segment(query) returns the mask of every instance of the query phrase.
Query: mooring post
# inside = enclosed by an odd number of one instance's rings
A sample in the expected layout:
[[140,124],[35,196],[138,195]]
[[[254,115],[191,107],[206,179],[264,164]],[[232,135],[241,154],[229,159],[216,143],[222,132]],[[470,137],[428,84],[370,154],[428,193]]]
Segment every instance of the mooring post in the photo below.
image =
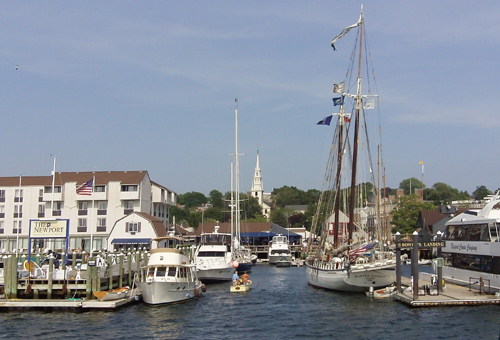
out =
[[12,268],[12,284],[11,289],[12,293],[11,298],[15,299],[17,298],[18,278],[18,269],[19,255],[14,255],[12,259],[12,264],[11,262]]
[[[442,268],[441,264],[443,264],[442,261],[443,261],[442,256],[442,251],[441,247],[437,247],[437,257],[438,257],[436,265],[437,269],[437,282],[438,292],[441,293],[443,292],[443,285]],[[442,234],[439,230],[437,233],[437,241],[441,241],[442,237]]]
[[9,256],[5,255],[3,256],[4,272],[4,293],[6,298],[9,299],[11,298],[12,290],[11,291],[12,281],[12,274],[13,276],[12,269],[11,260],[12,256],[10,254]]
[[121,252],[120,251],[119,258],[119,282],[118,287],[122,287],[123,285],[123,278],[124,260],[124,254]]
[[132,255],[130,251],[127,254],[127,285],[131,287],[132,283],[132,265],[131,261],[132,259]]
[[111,289],[113,289],[113,263],[111,254],[107,254],[106,262],[107,264],[108,283],[108,290]]
[[53,283],[53,273],[54,257],[51,252],[51,254],[49,256],[49,266],[47,276],[48,274],[48,282],[47,295],[47,299],[52,299]]
[[398,231],[396,234],[396,283],[397,293],[400,294],[401,292],[401,249],[400,247],[401,235]]
[[418,300],[418,288],[419,290],[418,279],[419,274],[418,265],[418,232],[414,230],[413,237],[413,247],[411,253],[411,271],[412,279],[413,287],[412,285],[413,296],[413,300]]

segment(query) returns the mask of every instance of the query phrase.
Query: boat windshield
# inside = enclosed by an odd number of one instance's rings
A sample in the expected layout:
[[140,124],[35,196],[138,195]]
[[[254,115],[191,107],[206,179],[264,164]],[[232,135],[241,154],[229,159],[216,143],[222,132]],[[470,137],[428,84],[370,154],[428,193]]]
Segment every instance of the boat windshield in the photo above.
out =
[[211,245],[222,245],[229,244],[230,242],[229,235],[217,234],[206,234],[201,236],[201,242],[202,244]]
[[200,251],[197,256],[200,257],[223,257],[225,256],[225,252],[215,251]]

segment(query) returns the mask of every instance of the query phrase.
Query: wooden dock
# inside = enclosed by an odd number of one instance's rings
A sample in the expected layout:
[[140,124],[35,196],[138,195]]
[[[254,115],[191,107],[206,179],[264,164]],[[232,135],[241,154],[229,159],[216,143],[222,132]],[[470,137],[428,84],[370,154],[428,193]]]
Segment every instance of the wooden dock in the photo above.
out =
[[[500,296],[492,294],[481,292],[477,289],[446,283],[443,291],[436,295],[427,294],[423,295],[419,294],[417,299],[413,299],[413,293],[409,291],[398,292],[393,295],[393,300],[401,302],[411,307],[424,307],[447,306],[461,306],[484,305],[493,304],[500,305]],[[430,285],[430,275],[419,275],[419,286],[422,287]],[[404,283],[408,286],[410,285],[410,280],[407,277]]]

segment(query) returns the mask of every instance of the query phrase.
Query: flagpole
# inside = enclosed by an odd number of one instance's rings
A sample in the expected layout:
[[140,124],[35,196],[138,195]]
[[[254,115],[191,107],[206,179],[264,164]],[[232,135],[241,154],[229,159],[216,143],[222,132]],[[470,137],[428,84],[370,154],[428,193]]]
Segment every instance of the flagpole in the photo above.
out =
[[423,162],[421,162],[422,168],[422,200],[424,200],[424,166]]
[[93,176],[92,185],[92,193],[91,191],[92,199],[92,211],[91,215],[90,232],[90,241],[91,245],[90,246],[91,254],[92,254],[94,250],[93,243],[93,235],[94,217],[94,197],[93,192],[94,194],[95,179],[95,175]]
[[[19,220],[17,225],[16,232],[16,257],[18,256],[19,244],[19,229],[21,220]],[[21,201],[21,186],[22,172],[20,172],[19,180],[18,199],[18,203],[22,202]],[[21,206],[19,203],[18,208],[18,216],[21,216],[20,212],[20,208]]]
[[56,161],[56,157],[55,155],[51,155],[54,159],[53,163],[52,180],[52,186],[51,191],[52,189],[51,206],[51,212],[53,211],[54,193],[55,179]]

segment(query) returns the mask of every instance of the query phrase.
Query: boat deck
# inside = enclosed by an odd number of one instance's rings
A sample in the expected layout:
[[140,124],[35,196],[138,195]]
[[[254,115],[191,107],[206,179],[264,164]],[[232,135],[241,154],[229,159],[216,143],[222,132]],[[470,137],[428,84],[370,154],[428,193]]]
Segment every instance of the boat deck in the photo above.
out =
[[[485,293],[473,288],[469,290],[469,288],[467,287],[446,283],[442,293],[441,291],[438,295],[431,295],[426,293],[425,295],[419,295],[415,301],[413,298],[413,293],[409,291],[398,292],[393,295],[393,300],[401,302],[411,307],[451,306],[478,305],[496,304],[500,306],[500,296],[496,294],[491,294]],[[419,275],[419,286],[430,285],[430,280],[424,275]],[[407,277],[402,284],[410,285],[410,281]]]

